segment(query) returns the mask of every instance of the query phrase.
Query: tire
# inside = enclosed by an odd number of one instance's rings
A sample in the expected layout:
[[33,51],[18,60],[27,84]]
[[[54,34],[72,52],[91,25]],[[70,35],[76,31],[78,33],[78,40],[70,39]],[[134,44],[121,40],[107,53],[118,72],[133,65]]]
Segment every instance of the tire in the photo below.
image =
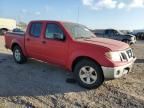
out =
[[20,47],[19,46],[15,46],[13,49],[13,57],[16,63],[21,64],[25,63],[27,60],[27,59],[24,55]]
[[74,74],[77,81],[79,85],[85,88],[89,89],[98,88],[104,81],[104,77],[103,72],[100,66],[101,65],[99,65],[92,61],[88,59],[84,59],[77,63],[74,69]]

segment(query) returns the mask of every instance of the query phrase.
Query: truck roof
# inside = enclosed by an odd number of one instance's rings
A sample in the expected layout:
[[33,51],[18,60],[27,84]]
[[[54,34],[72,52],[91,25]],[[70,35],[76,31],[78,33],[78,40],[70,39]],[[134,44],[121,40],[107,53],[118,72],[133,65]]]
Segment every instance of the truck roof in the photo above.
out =
[[66,23],[76,23],[74,22],[66,21],[54,20],[33,20],[30,22],[53,22]]
[[30,22],[56,22],[67,23],[65,22],[69,23],[73,23],[74,22],[65,21],[53,20],[34,20]]

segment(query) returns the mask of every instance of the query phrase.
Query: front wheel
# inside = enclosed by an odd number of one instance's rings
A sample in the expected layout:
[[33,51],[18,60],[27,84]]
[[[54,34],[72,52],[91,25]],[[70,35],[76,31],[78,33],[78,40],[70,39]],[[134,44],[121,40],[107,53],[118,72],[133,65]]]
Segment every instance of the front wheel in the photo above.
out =
[[20,47],[19,46],[15,46],[13,50],[13,56],[16,63],[21,64],[26,62],[27,60],[22,51]]
[[85,88],[91,89],[93,88],[97,88],[103,83],[104,79],[103,73],[101,67],[97,64],[94,62],[90,60],[81,60],[80,63],[79,61],[75,67],[74,71],[76,78],[76,79],[80,86],[84,87]]

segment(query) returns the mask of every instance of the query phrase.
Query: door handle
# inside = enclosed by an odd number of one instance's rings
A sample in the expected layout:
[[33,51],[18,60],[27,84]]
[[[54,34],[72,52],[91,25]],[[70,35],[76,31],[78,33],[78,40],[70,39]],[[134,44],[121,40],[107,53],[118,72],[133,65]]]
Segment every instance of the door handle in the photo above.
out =
[[30,39],[28,38],[25,40],[30,41]]
[[46,44],[46,41],[42,41],[43,44]]

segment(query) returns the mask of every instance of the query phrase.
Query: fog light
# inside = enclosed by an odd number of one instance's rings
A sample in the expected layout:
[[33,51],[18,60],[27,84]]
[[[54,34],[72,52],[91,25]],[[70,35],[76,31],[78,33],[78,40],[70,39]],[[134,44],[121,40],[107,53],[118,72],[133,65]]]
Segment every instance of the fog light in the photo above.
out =
[[129,71],[130,70],[124,69],[123,74],[127,74]]

